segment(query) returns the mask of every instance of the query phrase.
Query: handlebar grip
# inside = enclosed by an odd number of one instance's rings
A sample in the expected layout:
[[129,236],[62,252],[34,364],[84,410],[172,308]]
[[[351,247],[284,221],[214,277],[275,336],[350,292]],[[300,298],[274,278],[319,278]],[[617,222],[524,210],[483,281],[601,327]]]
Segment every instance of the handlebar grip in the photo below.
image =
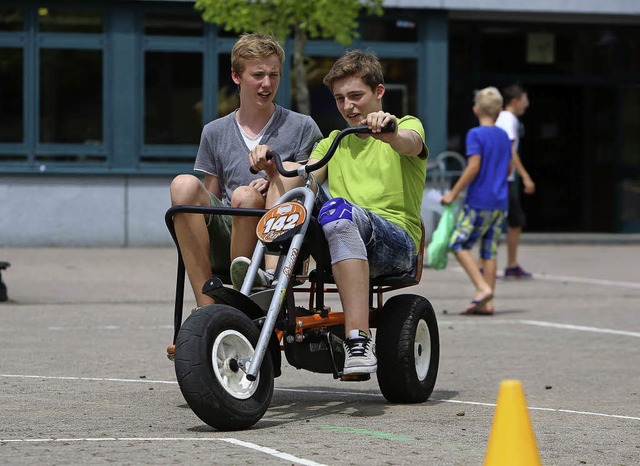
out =
[[[273,155],[271,151],[269,151],[266,156],[266,159],[269,160],[273,158]],[[250,167],[250,173],[255,175],[256,174],[260,172],[255,170],[254,171],[253,167]]]
[[[350,132],[360,134],[370,134],[371,132],[370,128],[364,124],[360,126],[351,127]],[[395,122],[391,122],[381,129],[381,133],[395,132],[397,125]]]
[[382,130],[382,132],[395,132],[396,130],[397,124],[394,122],[390,122],[389,124],[385,126]]

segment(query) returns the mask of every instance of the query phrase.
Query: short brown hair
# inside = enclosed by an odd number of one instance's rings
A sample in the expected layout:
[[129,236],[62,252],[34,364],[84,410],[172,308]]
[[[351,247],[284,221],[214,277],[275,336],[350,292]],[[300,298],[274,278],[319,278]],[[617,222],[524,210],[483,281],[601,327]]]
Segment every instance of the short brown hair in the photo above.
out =
[[350,76],[354,76],[358,77],[373,90],[380,84],[384,84],[384,77],[381,64],[376,55],[372,52],[366,52],[358,50],[353,50],[346,53],[336,61],[329,72],[323,79],[323,83],[332,91],[332,87],[335,81]]
[[526,89],[524,89],[521,85],[517,84],[513,84],[503,88],[502,93],[504,100],[505,104],[509,104],[513,99],[520,99],[523,94],[527,93]]
[[246,33],[241,35],[232,50],[231,57],[231,62],[232,70],[239,75],[244,71],[246,61],[253,60],[262,59],[272,55],[276,55],[280,62],[281,68],[284,62],[285,56],[284,50],[275,37],[271,35],[258,33]]

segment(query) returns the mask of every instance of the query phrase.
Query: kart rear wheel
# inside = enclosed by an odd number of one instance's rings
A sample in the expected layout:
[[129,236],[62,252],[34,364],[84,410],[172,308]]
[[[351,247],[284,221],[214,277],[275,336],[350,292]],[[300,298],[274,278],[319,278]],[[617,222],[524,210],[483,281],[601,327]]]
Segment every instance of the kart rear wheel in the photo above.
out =
[[439,332],[433,307],[426,298],[416,295],[398,295],[390,298],[384,305],[379,318],[376,336],[376,346],[378,363],[377,378],[381,392],[388,401],[400,403],[417,403],[426,401],[431,394],[435,385],[439,363]]
[[226,305],[215,304],[204,307],[190,316],[181,327],[176,340],[175,361],[176,374],[181,391],[190,408],[202,421],[219,430],[238,430],[250,427],[259,421],[269,407],[273,393],[274,381],[274,373],[270,353],[266,353],[257,377],[255,381],[249,381],[238,365],[239,358],[248,358],[253,355],[260,333],[255,323],[239,310]]

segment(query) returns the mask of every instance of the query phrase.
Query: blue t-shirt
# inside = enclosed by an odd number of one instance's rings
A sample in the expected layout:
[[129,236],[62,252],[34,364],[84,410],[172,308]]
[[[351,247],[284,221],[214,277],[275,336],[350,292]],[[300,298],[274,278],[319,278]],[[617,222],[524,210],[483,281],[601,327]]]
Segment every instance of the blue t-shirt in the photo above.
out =
[[504,130],[496,126],[478,126],[468,131],[466,138],[466,156],[481,155],[480,169],[474,180],[468,185],[465,202],[470,207],[480,210],[508,210],[508,185],[507,180],[509,163],[511,159],[511,143],[507,134]]

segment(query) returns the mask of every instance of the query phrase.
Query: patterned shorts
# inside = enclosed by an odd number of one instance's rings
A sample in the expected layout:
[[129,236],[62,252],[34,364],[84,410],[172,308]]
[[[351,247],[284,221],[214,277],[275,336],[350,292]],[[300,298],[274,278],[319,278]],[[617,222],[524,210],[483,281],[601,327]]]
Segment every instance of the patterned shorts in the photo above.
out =
[[449,245],[450,249],[455,252],[472,249],[476,242],[480,239],[480,257],[483,259],[496,259],[497,255],[497,250],[506,214],[506,211],[500,210],[483,210],[475,209],[465,205],[458,214]]

